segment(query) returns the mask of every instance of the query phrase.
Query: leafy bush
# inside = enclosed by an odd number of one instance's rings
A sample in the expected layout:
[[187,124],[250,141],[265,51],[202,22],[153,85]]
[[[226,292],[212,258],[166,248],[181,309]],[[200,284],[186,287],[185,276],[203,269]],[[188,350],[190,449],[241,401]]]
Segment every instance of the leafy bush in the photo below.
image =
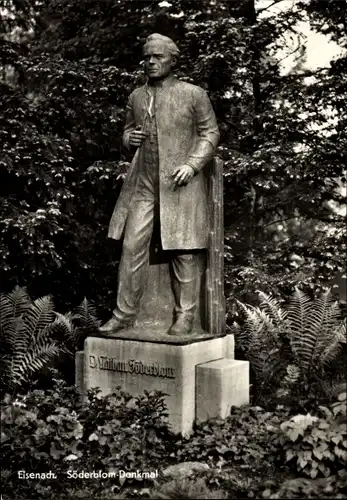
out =
[[262,498],[277,499],[282,499],[286,498],[290,499],[295,498],[301,498],[305,499],[310,498],[346,498],[347,492],[347,474],[346,470],[340,470],[338,474],[327,477],[328,478],[310,479],[301,477],[287,480],[279,484],[275,480],[266,481],[266,488],[262,494]]
[[347,462],[347,442],[346,393],[339,394],[339,400],[333,405],[331,410],[322,406],[319,410],[325,414],[324,418],[308,415],[297,415],[289,420],[282,423],[281,426],[282,434],[278,440],[277,443],[285,454],[285,461],[298,470],[311,478],[315,478],[319,475],[327,477],[346,468]]
[[[341,394],[338,401],[329,408],[321,406],[317,409],[317,415],[292,415],[291,409],[279,406],[275,412],[267,412],[258,407],[233,408],[230,416],[224,421],[212,421],[199,425],[193,435],[189,438],[179,440],[176,444],[177,448],[175,456],[180,460],[205,460],[212,466],[211,470],[204,472],[203,476],[209,486],[219,487],[237,497],[250,497],[249,492],[258,492],[260,496],[269,497],[278,493],[279,484],[287,484],[289,490],[295,475],[302,474],[311,478],[321,476],[327,478],[333,475],[337,478],[331,480],[329,487],[338,492],[344,487],[341,471],[345,469],[347,457],[346,403],[345,394]],[[271,482],[263,480],[271,474],[277,479]],[[284,498],[292,498],[289,493]]]
[[[74,478],[67,482],[61,479],[67,477],[67,471],[92,471],[115,472],[115,478],[100,479],[89,487],[89,495],[104,488],[114,495],[122,486],[117,477],[119,470],[157,470],[157,465],[168,460],[172,439],[166,424],[166,415],[162,393],[148,393],[136,399],[117,389],[113,395],[101,398],[97,390],[90,391],[86,402],[82,403],[75,389],[67,387],[64,382],[56,383],[55,388],[47,391],[35,390],[25,396],[19,396],[15,399],[9,395],[5,397],[1,413],[2,440],[1,453],[3,492],[13,498],[57,498],[68,491],[76,497],[76,490],[81,489],[85,491],[82,478]],[[53,471],[58,477],[32,481],[23,479],[19,481],[18,474],[19,469],[34,473],[42,473]]]
[[188,438],[182,438],[177,441],[175,456],[179,461],[196,460],[206,461],[212,465],[222,466],[228,464],[250,470],[257,468],[266,470],[273,466],[278,449],[272,442],[272,437],[282,421],[288,418],[288,410],[279,408],[276,413],[266,412],[260,407],[247,407],[243,408],[233,408],[229,417],[224,420],[216,419],[203,423],[196,427],[194,434]]
[[168,429],[167,414],[164,402],[164,395],[158,392],[149,393],[145,390],[145,395],[134,398],[118,389],[113,395],[100,398],[97,391],[90,391],[89,396],[89,402],[80,413],[85,429],[85,438],[89,441],[85,451],[84,459],[88,460],[89,466],[98,466],[102,465],[111,469],[136,470],[136,468],[156,468],[156,464],[167,455],[171,435]]
[[[280,406],[272,413],[258,407],[233,408],[230,417],[224,420],[215,419],[197,426],[190,437],[175,437],[169,432],[163,394],[155,392],[134,398],[118,389],[111,396],[101,397],[97,389],[89,391],[87,400],[82,402],[74,387],[69,387],[62,381],[55,381],[55,388],[44,391],[38,389],[16,397],[6,396],[1,410],[1,454],[3,495],[5,500],[15,498],[40,498],[59,500],[77,498],[113,499],[141,497],[160,498],[223,498],[225,491],[230,498],[292,498],[291,493],[299,498],[324,496],[333,497],[333,493],[341,494],[346,486],[346,478],[343,474],[346,458],[346,419],[345,400],[342,396],[329,408],[321,406],[316,415],[306,417],[306,427],[302,418],[294,417],[289,410]],[[158,481],[127,479],[123,482],[117,475],[120,470],[160,470],[171,464],[188,460],[208,462],[210,469],[194,473],[184,481],[168,481],[159,474]],[[90,471],[115,472],[115,478],[103,478],[89,482],[79,477],[67,481],[67,471]],[[58,478],[31,480],[18,479],[18,470],[39,473],[53,471]],[[315,469],[323,477],[313,480],[297,477],[302,471],[305,475]],[[307,464],[303,467],[301,451],[308,457]],[[313,464],[313,460],[324,465],[324,469]],[[334,475],[325,477],[329,472]],[[330,453],[335,457],[333,462]]]
[[255,377],[254,394],[257,402],[271,401],[271,398],[278,402],[278,398],[282,398],[283,402],[299,403],[308,399],[333,398],[340,387],[340,383],[344,378],[344,370],[341,365],[340,371],[334,370],[334,364],[341,354],[343,345],[346,341],[346,318],[342,320],[339,304],[334,300],[330,289],[314,300],[297,288],[285,308],[275,298],[260,292],[261,302],[259,308],[238,302],[244,314],[244,323],[232,327],[235,333],[237,346],[243,350],[245,356],[250,362]]

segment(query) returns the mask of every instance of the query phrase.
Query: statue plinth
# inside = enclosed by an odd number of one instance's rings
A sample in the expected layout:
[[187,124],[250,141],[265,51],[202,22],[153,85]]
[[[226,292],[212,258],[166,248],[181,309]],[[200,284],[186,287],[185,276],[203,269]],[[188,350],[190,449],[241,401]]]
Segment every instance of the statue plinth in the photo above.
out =
[[[174,433],[189,434],[193,426],[194,421],[216,416],[226,417],[235,401],[234,395],[225,388],[228,381],[223,376],[223,371],[231,380],[233,367],[244,364],[243,378],[248,386],[248,362],[236,362],[233,358],[233,336],[225,335],[219,337],[194,334],[187,338],[175,338],[159,332],[130,332],[124,331],[111,338],[88,337],[85,342],[84,351],[78,354],[76,361],[76,372],[79,376],[79,387],[84,392],[93,387],[100,387],[102,395],[110,394],[117,386],[121,386],[123,390],[135,396],[143,394],[145,390],[149,391],[158,390],[168,395],[165,399],[169,415],[169,422]],[[222,369],[212,364],[212,372],[209,366],[215,360],[223,361]],[[214,380],[216,384],[214,388],[205,384],[205,380]],[[248,403],[248,390],[243,400],[237,402]],[[216,390],[218,397],[223,398],[219,401],[216,400]]]

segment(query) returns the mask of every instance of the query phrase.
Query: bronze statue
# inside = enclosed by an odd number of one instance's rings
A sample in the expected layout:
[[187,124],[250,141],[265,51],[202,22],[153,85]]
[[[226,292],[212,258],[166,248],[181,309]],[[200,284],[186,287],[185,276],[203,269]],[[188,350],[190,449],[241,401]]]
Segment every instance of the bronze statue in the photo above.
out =
[[119,240],[124,232],[124,240],[119,271],[117,305],[110,320],[99,330],[106,336],[132,325],[135,320],[146,278],[149,261],[149,250],[154,224],[159,223],[162,250],[173,250],[172,267],[172,282],[175,301],[175,319],[167,333],[171,335],[183,335],[191,332],[197,303],[197,275],[196,252],[207,248],[209,230],[205,179],[202,170],[212,158],[219,139],[219,132],[214,112],[206,92],[200,87],[178,80],[171,72],[178,62],[179,50],[170,38],[154,33],[147,38],[144,48],[144,67],[148,80],[145,85],[133,91],[128,100],[123,140],[124,146],[135,153],[110,222],[108,237]]

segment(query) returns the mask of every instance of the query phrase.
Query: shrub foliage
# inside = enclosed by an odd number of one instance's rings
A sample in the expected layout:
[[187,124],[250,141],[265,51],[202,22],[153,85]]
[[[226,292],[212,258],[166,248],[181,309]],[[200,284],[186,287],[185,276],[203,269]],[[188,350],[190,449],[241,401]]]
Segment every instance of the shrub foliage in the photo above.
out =
[[[346,428],[345,393],[332,406],[318,408],[315,414],[297,415],[282,407],[270,413],[259,407],[233,408],[229,417],[223,421],[212,420],[196,427],[190,437],[173,436],[168,427],[163,394],[155,392],[134,398],[118,389],[112,395],[101,397],[98,390],[89,391],[86,401],[82,402],[75,390],[56,380],[54,388],[46,391],[35,390],[25,395],[5,396],[1,412],[1,427],[2,431],[1,450],[2,482],[4,498],[43,498],[47,499],[80,498],[125,498],[137,496],[155,498],[292,498],[291,491],[298,498],[306,498],[305,493],[310,492],[310,497],[317,498],[324,492],[339,495],[346,486]],[[169,480],[161,472],[169,465],[190,460],[207,463],[211,468],[198,472],[193,472],[184,482],[180,478]],[[157,480],[122,479],[117,475],[120,470],[160,471]],[[77,477],[83,471],[115,472],[115,476],[91,481]],[[18,479],[18,470],[41,474],[52,470],[57,478]],[[76,477],[67,481],[67,471],[74,472]]]
[[0,344],[1,366],[1,392],[8,391],[17,392],[20,388],[29,386],[35,379],[39,375],[53,363],[59,362],[60,358],[71,359],[77,349],[82,347],[85,337],[99,326],[94,306],[85,299],[75,310],[64,315],[55,311],[54,303],[51,296],[46,296],[33,300],[29,296],[26,289],[17,286],[10,294],[0,294]]
[[283,434],[279,440],[285,453],[285,460],[293,465],[299,472],[314,478],[318,475],[328,477],[333,474],[346,467],[347,463],[347,446],[346,393],[340,393],[337,403],[333,404],[331,410],[320,406],[320,410],[325,413],[323,418],[316,417],[309,415],[297,415],[289,420],[282,423],[281,428]]
[[330,398],[335,396],[344,380],[343,360],[346,355],[346,318],[342,318],[342,312],[339,305],[334,299],[330,290],[313,299],[297,288],[285,307],[275,298],[260,292],[261,302],[258,307],[238,303],[243,315],[243,320],[231,329],[236,335],[236,344],[250,361],[254,374],[254,397],[259,401],[281,398],[299,404],[301,399],[307,400],[310,395],[317,400],[321,397]]

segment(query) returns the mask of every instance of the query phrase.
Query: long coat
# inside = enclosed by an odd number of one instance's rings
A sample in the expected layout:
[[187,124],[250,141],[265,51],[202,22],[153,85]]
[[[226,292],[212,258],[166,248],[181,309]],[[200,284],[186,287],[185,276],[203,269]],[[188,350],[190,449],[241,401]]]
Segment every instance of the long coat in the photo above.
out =
[[[161,243],[164,250],[185,250],[206,248],[208,243],[208,222],[206,186],[206,180],[202,169],[212,158],[219,139],[219,132],[214,112],[210,101],[206,93],[202,88],[179,80],[171,74],[156,90],[155,112],[157,126],[159,161],[159,195]],[[136,152],[129,169],[110,222],[108,237],[115,239],[121,239],[133,195],[135,191],[141,160],[142,147],[139,147]],[[129,143],[129,134],[138,126],[144,127],[150,96],[150,90],[147,84],[132,92],[129,98],[123,140],[126,147]],[[188,163],[196,172],[188,185],[174,188],[172,174],[175,168]]]

